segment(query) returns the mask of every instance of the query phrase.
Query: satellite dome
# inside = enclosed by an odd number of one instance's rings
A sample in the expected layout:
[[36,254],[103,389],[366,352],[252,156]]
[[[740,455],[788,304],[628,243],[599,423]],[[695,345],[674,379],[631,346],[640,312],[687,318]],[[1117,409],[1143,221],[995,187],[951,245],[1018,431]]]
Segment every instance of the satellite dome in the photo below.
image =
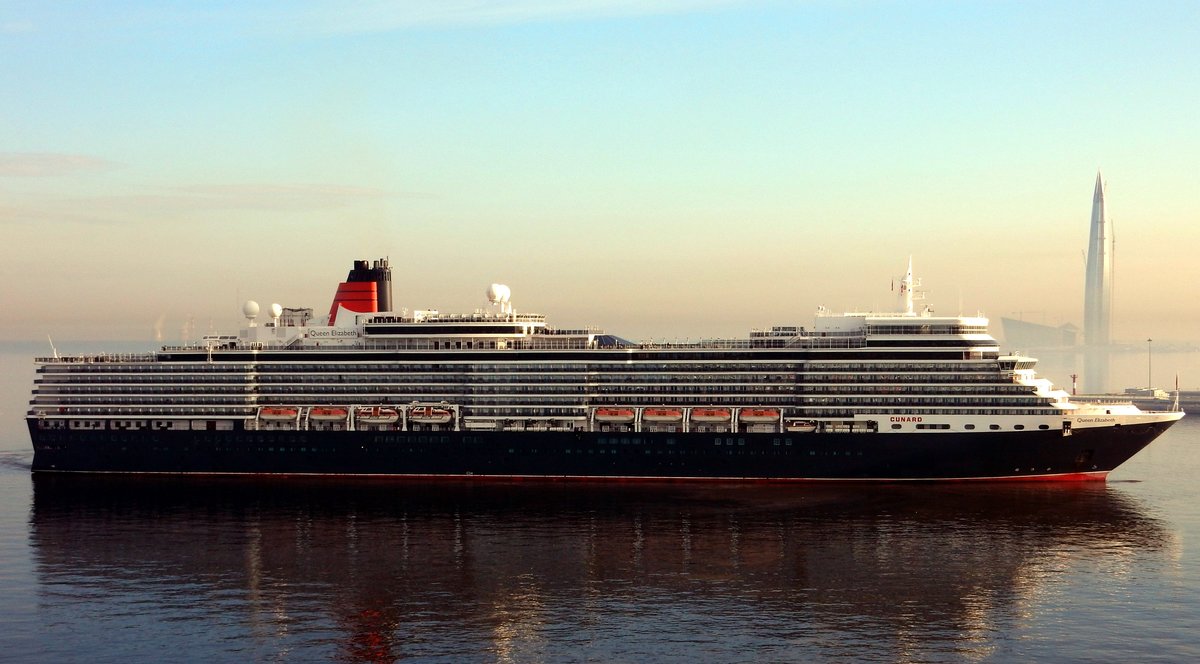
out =
[[282,306],[277,303],[273,303],[270,307],[271,318],[277,319],[281,317],[283,310]]
[[511,291],[509,287],[500,283],[497,287],[497,294],[499,302],[506,303],[510,301],[511,297]]
[[246,318],[252,320],[257,317],[260,311],[260,307],[258,303],[252,300],[248,300],[243,306],[243,313]]
[[494,283],[489,286],[486,293],[489,303],[495,303],[499,301],[499,295],[502,285]]

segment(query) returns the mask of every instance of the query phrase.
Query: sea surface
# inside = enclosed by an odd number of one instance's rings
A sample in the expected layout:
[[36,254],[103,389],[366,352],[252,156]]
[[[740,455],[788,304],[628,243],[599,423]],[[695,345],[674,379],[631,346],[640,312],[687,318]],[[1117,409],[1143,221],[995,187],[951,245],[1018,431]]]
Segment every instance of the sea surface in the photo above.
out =
[[988,662],[1200,662],[1200,417],[1186,419],[1102,483],[990,485],[846,486],[440,482],[31,476],[31,448],[22,421],[33,372],[26,353],[0,353],[0,662],[246,661],[429,662]]

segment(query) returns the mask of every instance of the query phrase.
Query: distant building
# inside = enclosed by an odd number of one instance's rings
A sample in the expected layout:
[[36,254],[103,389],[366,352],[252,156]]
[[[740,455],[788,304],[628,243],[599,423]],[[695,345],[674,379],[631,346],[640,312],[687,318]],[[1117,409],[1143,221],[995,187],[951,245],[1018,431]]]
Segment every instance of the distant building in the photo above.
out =
[[1080,345],[1079,328],[1071,323],[1055,326],[1040,324],[1013,318],[1001,318],[1004,341],[1007,349],[1024,351],[1069,349]]
[[1111,340],[1113,262],[1113,237],[1110,220],[1106,219],[1103,180],[1098,171],[1095,185],[1085,275],[1084,332],[1085,346],[1083,380],[1083,391],[1087,393],[1102,393],[1108,390],[1109,357]]

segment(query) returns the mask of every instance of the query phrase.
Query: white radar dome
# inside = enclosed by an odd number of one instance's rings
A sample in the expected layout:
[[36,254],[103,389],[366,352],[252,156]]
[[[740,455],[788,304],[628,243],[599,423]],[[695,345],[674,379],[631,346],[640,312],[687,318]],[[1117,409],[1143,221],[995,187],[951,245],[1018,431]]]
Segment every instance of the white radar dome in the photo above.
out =
[[270,308],[271,317],[277,319],[281,317],[283,310],[282,306],[277,303],[273,303]]
[[243,306],[243,312],[245,317],[252,320],[257,317],[260,311],[260,307],[258,303],[252,300],[248,300]]

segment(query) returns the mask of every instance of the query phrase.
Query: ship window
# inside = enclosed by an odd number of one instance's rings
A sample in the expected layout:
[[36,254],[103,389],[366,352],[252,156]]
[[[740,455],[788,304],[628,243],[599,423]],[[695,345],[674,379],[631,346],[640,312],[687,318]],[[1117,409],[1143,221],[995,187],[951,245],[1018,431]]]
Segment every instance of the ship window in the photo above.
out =
[[1045,424],[1041,424],[1040,426],[1039,424],[1039,429],[1044,430],[1045,430],[1049,429],[1049,425]]
[[975,425],[973,424],[965,424],[963,429],[971,430],[975,429]]
[[893,429],[901,429],[903,425],[899,424],[892,424],[891,427]]
[[992,424],[988,427],[992,430],[998,430],[1001,428],[1000,425],[996,424]]
[[1020,424],[1016,424],[1018,425],[1014,425],[1014,429],[1018,430],[1022,430],[1025,428],[1024,425]]

